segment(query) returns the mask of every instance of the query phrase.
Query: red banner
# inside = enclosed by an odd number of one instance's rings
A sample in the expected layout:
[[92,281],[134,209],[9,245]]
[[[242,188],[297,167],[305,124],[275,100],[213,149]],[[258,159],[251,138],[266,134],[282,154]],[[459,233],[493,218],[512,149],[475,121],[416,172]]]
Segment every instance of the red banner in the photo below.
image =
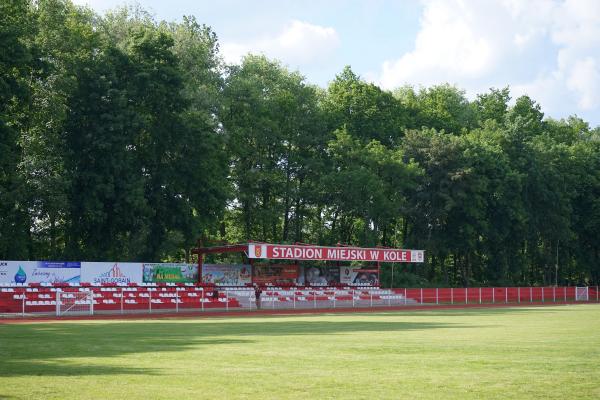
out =
[[299,275],[299,267],[296,265],[269,265],[253,264],[253,283],[257,283],[261,284],[270,283],[274,284],[281,283],[295,283]]
[[424,250],[418,250],[371,248],[341,247],[306,246],[302,245],[288,245],[266,244],[253,243],[248,245],[248,258],[276,259],[311,260],[346,261],[362,261],[385,262],[412,263],[420,263],[424,262]]

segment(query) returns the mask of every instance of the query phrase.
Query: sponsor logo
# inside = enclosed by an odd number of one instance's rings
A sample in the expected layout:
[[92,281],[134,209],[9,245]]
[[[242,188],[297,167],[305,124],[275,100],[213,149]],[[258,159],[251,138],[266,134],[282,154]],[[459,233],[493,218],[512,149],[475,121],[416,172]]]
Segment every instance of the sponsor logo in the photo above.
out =
[[261,246],[255,246],[255,257],[257,258],[261,258],[262,252]]
[[114,283],[121,284],[127,284],[131,282],[131,279],[122,272],[117,263],[115,263],[109,270],[105,272],[94,278],[94,284]]
[[195,282],[198,278],[198,270],[196,265],[176,263],[164,263],[158,264],[143,264],[143,282]]
[[183,276],[180,269],[176,267],[163,267],[161,268],[157,268],[155,274],[155,281],[160,282],[180,282],[184,280]]
[[27,276],[25,272],[22,267],[23,266],[19,266],[19,268],[17,272],[14,277],[14,281],[17,283],[25,283],[27,279]]

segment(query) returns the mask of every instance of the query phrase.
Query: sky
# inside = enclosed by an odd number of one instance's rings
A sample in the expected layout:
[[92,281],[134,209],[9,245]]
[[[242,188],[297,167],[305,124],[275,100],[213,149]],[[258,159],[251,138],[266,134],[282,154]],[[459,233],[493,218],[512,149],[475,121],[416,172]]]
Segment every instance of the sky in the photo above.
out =
[[[309,82],[324,87],[347,65],[363,78],[388,90],[404,85],[418,87],[449,83],[465,90],[469,99],[492,88],[510,87],[513,99],[525,93],[538,102],[547,116],[558,119],[576,115],[589,122],[592,127],[600,125],[600,0],[362,0],[254,0],[250,1],[160,0],[141,0],[136,2],[160,20],[179,21],[183,15],[194,15],[199,22],[209,25],[218,34],[222,57],[229,63],[238,63],[245,53],[259,53],[279,60],[291,69],[300,71]],[[75,0],[76,4],[87,5],[100,13],[128,3],[121,0]]]

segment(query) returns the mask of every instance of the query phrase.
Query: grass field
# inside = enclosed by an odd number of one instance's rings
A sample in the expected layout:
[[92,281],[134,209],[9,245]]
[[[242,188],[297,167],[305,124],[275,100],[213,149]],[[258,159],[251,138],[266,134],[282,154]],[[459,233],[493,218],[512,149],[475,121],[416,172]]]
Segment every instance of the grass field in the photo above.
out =
[[389,312],[362,314],[272,316],[227,318],[136,320],[107,320],[0,325],[0,399],[66,398],[97,399],[275,399],[391,399],[408,398],[431,399],[491,399],[495,398],[540,399],[600,398],[600,305]]

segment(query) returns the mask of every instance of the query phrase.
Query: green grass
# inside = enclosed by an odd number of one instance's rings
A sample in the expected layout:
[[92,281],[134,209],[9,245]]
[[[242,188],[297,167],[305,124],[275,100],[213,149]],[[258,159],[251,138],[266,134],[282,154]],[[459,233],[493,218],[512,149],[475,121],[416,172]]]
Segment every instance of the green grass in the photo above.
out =
[[145,320],[108,320],[0,325],[0,399],[66,399],[236,399],[393,399],[408,398],[431,399],[529,399],[600,399],[600,304],[556,307],[446,310],[325,315]]

